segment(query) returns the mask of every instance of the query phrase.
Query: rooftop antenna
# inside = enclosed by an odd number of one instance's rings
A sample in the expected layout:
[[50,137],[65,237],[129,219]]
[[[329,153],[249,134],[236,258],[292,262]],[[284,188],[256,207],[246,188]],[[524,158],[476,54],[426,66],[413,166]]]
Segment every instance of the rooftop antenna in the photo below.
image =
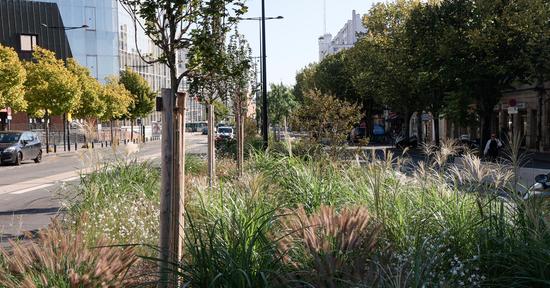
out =
[[326,17],[327,19],[326,12],[326,0],[324,0],[324,17],[323,15],[324,19],[324,28],[323,35],[326,35],[327,33],[327,21]]

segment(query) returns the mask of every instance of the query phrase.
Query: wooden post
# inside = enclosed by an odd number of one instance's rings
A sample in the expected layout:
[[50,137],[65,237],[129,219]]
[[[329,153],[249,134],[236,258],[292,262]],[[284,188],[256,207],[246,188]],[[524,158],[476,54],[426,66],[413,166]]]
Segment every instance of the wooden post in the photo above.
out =
[[178,152],[176,173],[178,180],[178,184],[176,192],[173,199],[175,204],[174,211],[174,219],[173,230],[176,235],[174,235],[173,252],[175,250],[176,262],[180,260],[183,254],[184,221],[185,219],[184,215],[185,211],[185,185],[184,181],[185,165],[185,104],[186,93],[177,93],[177,125],[178,129],[177,146]]
[[175,195],[175,182],[174,167],[176,147],[174,147],[175,134],[174,119],[173,115],[175,106],[174,95],[171,89],[162,89],[163,113],[162,112],[161,165],[160,221],[159,257],[160,275],[160,281],[161,287],[173,287],[172,270],[171,264],[173,259],[172,240],[171,236],[173,236],[172,229],[173,209],[172,196]]
[[208,104],[208,169],[209,187],[212,188],[214,183],[215,171],[214,152],[215,154],[215,140],[214,117],[214,106],[211,101]]

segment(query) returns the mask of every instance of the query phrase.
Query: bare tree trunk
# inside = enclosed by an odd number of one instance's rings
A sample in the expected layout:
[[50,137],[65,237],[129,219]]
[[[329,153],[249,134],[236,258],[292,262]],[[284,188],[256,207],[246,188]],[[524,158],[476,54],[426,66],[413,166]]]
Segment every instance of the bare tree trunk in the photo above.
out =
[[214,105],[210,102],[208,105],[208,162],[208,167],[209,187],[212,188],[214,183],[215,171],[215,137],[214,132],[215,134],[214,127]]
[[242,113],[242,111],[238,117],[238,144],[237,159],[239,170],[239,176],[243,176],[244,162],[244,123]]
[[290,140],[290,138],[288,134],[287,118],[286,115],[283,119],[284,123],[284,131],[285,139],[287,142],[287,147],[289,154],[290,158],[291,157],[293,156],[292,149],[292,144]]
[[114,122],[111,118],[110,123],[110,128],[111,146],[115,145],[114,144],[114,129],[113,124],[114,126]]
[[131,133],[130,141],[133,142],[134,131],[133,127],[134,129],[134,123],[133,119],[130,119],[131,132],[130,135]]

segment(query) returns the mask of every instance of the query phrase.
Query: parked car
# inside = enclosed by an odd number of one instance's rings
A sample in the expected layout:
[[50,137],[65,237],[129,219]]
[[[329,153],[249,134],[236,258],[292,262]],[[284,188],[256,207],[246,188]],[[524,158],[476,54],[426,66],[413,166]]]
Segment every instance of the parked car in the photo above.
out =
[[208,135],[208,127],[204,127],[201,132],[202,132],[202,135]]
[[42,147],[40,139],[36,133],[28,131],[4,131],[0,133],[0,163],[12,163],[18,165],[20,165],[22,161],[29,160],[34,160],[35,163],[39,163],[42,159]]
[[220,126],[222,127],[218,127],[217,132],[217,138],[225,140],[226,139],[233,139],[234,137],[233,127],[224,126]]

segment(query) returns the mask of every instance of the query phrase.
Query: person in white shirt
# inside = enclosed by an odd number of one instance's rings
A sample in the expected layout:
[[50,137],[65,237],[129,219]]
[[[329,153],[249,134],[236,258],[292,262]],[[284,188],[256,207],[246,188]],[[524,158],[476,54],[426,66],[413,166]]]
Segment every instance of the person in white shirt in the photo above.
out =
[[492,133],[494,134],[491,134],[491,139],[489,139],[485,146],[484,153],[484,155],[488,157],[490,161],[494,161],[498,158],[499,150],[502,146],[502,142],[498,139],[496,138],[496,134]]

